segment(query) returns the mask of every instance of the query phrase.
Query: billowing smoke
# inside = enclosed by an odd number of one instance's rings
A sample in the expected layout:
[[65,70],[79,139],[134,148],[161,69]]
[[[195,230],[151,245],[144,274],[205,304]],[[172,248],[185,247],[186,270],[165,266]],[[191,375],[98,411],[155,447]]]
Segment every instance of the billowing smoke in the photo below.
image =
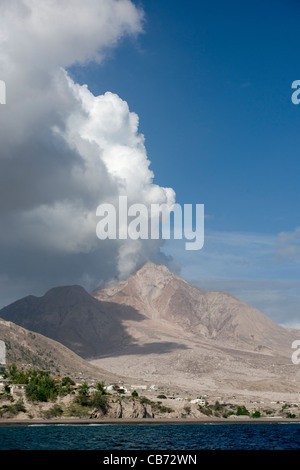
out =
[[0,79],[5,81],[7,90],[6,104],[0,106],[0,212],[1,220],[0,243],[0,306],[28,293],[38,294],[55,285],[77,283],[91,289],[102,283],[127,276],[148,259],[156,262],[162,260],[160,240],[99,240],[96,236],[96,207],[103,202],[117,202],[119,195],[127,195],[129,203],[175,203],[175,194],[171,188],[163,188],[155,184],[142,134],[138,130],[139,118],[120,97],[110,92],[95,97],[88,88],[74,82],[66,70],[73,64],[85,64],[91,61],[101,61],[108,49],[117,45],[124,35],[138,35],[142,30],[143,14],[130,0],[70,0],[63,2],[56,0],[26,0],[15,2],[1,0],[0,35]]

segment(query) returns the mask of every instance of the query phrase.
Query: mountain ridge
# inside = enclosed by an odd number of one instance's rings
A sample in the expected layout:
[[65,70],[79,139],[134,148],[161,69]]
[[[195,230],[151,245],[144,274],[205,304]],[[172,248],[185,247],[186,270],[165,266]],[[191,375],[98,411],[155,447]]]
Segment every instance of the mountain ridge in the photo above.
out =
[[[258,347],[277,348],[279,342],[282,348],[290,352],[289,331],[276,323],[253,307],[238,299],[229,293],[221,291],[206,291],[198,287],[190,285],[187,281],[172,273],[164,266],[159,266],[152,263],[146,263],[141,269],[124,281],[115,286],[93,291],[92,295],[99,300],[104,300],[132,306],[151,319],[164,319],[174,322],[182,327],[185,331],[200,335],[210,339],[218,339],[222,341],[229,341],[232,346],[235,342],[238,346],[245,346],[249,347],[254,344]],[[299,333],[295,329],[295,336]],[[263,334],[265,329],[268,334]]]
[[28,296],[0,310],[0,317],[47,336],[61,343],[94,365],[119,376],[131,377],[135,380],[149,381],[183,389],[198,389],[204,392],[221,389],[233,394],[239,389],[244,393],[298,392],[297,379],[299,372],[291,360],[291,343],[300,337],[299,330],[286,329],[232,295],[221,291],[207,291],[191,285],[164,266],[146,263],[142,268],[118,284],[88,293],[80,286],[64,286],[51,289],[42,297]]

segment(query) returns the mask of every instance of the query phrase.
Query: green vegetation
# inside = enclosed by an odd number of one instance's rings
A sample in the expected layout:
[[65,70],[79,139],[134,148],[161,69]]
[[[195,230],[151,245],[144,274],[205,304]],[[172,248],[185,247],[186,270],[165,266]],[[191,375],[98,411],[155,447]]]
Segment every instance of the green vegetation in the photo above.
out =
[[42,415],[43,418],[48,419],[59,417],[61,417],[63,413],[63,411],[62,407],[58,404],[54,404],[50,409],[42,411],[41,415]]
[[286,417],[290,419],[292,419],[296,418],[296,415],[292,413],[286,413]]
[[25,407],[22,399],[19,399],[17,403],[10,405],[4,405],[0,407],[0,417],[12,417],[16,415],[20,412],[26,412],[26,408]]
[[106,389],[105,383],[102,381],[103,382],[99,382],[96,384],[96,388],[100,393],[101,391],[102,395],[108,395],[108,393]]
[[74,400],[74,403],[80,405],[80,407],[90,409],[96,408],[101,410],[106,413],[108,404],[108,400],[105,390],[103,393],[102,389],[104,388],[103,384],[99,384],[96,388],[98,389],[94,393],[90,394],[88,385],[85,381],[78,389],[78,393]]
[[141,397],[140,399],[139,397],[140,403],[145,404],[147,404],[151,406],[153,410],[156,410],[157,412],[164,413],[170,413],[174,410],[172,408],[162,405],[160,401],[156,402],[153,401],[145,397]]
[[[63,397],[70,394],[74,394],[74,398],[68,407],[62,407],[59,403],[54,403],[52,407],[41,412],[41,416],[47,419],[59,417],[64,414],[70,416],[76,416],[80,417],[89,415],[92,409],[96,408],[101,410],[105,413],[108,407],[108,395],[103,381],[96,384],[95,391],[91,393],[88,384],[85,382],[79,386],[77,394],[75,394],[75,383],[71,378],[67,376],[60,378],[52,378],[49,371],[37,370],[26,370],[18,369],[14,364],[9,366],[7,371],[3,371],[5,378],[10,380],[11,384],[21,384],[25,386],[25,395],[28,401],[41,403],[51,401],[55,402],[58,397]],[[19,401],[15,404],[11,405],[4,405],[0,409],[0,417],[7,416],[12,416],[20,412],[26,412],[23,402]],[[6,385],[5,392],[0,395],[1,399],[13,401],[13,397],[10,392],[10,386]]]
[[199,412],[200,410],[201,412],[202,413],[207,416],[211,416],[213,412],[211,407],[207,404],[206,405],[202,406],[204,405],[198,405]]
[[70,403],[66,410],[65,409],[64,415],[68,417],[76,417],[80,418],[89,417],[90,415],[91,408],[87,406],[83,406],[73,401],[74,402]]
[[249,416],[250,413],[249,412],[247,409],[243,404],[242,406],[238,406],[237,409],[236,415],[238,416],[242,416],[244,415]]
[[73,380],[68,377],[63,377],[61,381],[58,386],[58,392],[61,397],[74,393],[74,388],[73,388],[75,384]]
[[46,402],[49,400],[53,400],[57,397],[59,392],[57,384],[50,376],[49,372],[39,371],[35,371],[30,374],[25,390],[25,393],[28,400],[33,401]]
[[[9,418],[26,411],[22,398],[15,402],[15,397],[24,393],[27,400],[35,404],[53,402],[51,407],[45,406],[46,410],[38,411],[42,417],[46,419],[57,418],[62,416],[91,417],[93,410],[100,410],[104,416],[108,411],[110,404],[114,401],[119,403],[134,401],[150,406],[155,414],[174,412],[172,408],[163,405],[161,401],[154,401],[144,396],[140,397],[135,389],[130,396],[123,396],[125,391],[122,387],[114,386],[114,398],[108,393],[104,382],[98,382],[94,387],[90,387],[88,383],[84,382],[77,388],[73,380],[67,376],[62,377],[58,376],[52,377],[49,371],[30,369],[20,369],[14,364],[0,370],[7,382],[0,393],[0,418]],[[280,412],[282,417],[289,419],[298,418],[294,412],[298,405],[278,402],[276,408],[255,409],[251,406],[250,411],[243,405],[237,405],[229,403],[221,403],[217,400],[214,404],[210,404],[206,400],[204,405],[198,405],[198,410],[208,417],[213,417],[227,418],[232,415],[239,416],[246,416],[250,418],[259,418]],[[192,407],[188,404],[184,404],[181,417],[192,416]],[[16,384],[22,385],[23,391],[12,389]],[[157,399],[166,400],[167,396],[163,394],[158,394]],[[73,399],[57,400],[68,395],[74,395]],[[37,410],[30,417],[36,416]],[[33,407],[33,411],[39,408]]]
[[214,410],[217,412],[221,412],[222,411],[222,407],[219,402],[220,401],[216,401],[214,406]]
[[12,384],[21,384],[25,385],[25,393],[27,399],[33,402],[45,402],[56,399],[59,396],[64,396],[73,392],[74,381],[69,377],[64,377],[59,381],[52,379],[49,371],[37,370],[26,370],[18,369],[16,365],[13,364],[8,367],[8,370],[5,374],[5,378],[10,379]]

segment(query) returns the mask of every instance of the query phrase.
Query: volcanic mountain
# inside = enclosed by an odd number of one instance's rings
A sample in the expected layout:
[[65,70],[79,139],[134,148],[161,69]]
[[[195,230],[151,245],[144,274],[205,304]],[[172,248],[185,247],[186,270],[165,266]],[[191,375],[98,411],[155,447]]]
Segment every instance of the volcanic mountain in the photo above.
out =
[[239,390],[244,393],[298,393],[300,372],[291,360],[293,340],[300,339],[300,330],[285,329],[257,310],[226,292],[208,291],[192,286],[171,272],[164,266],[147,263],[125,281],[114,286],[88,293],[81,286],[70,286],[53,288],[42,297],[28,296],[0,310],[0,318],[11,321],[32,331],[38,332],[63,344],[82,357],[89,359],[92,364],[115,374],[169,386],[173,391],[176,386],[181,389],[205,392],[220,391],[233,395]]
[[291,340],[299,336],[298,332],[293,333],[277,324],[257,310],[228,293],[220,291],[205,291],[197,287],[192,286],[168,270],[166,266],[146,263],[140,270],[116,286],[92,292],[94,297],[102,301],[107,301],[132,307],[154,323],[168,324],[178,328],[198,338],[209,339],[228,346],[267,352],[271,354],[290,354]]
[[287,329],[277,324],[257,310],[226,292],[206,291],[190,285],[163,266],[147,263],[131,277],[115,286],[95,291],[91,294],[99,300],[132,307],[144,317],[139,323],[129,320],[123,323],[132,340],[124,349],[116,347],[114,355],[93,361],[96,365],[131,376],[169,384],[172,390],[176,385],[182,390],[200,390],[210,394],[226,393],[230,396],[240,392],[244,395],[248,393],[262,397],[264,392],[274,394],[274,398],[282,397],[282,393],[295,392],[297,397],[300,390],[298,384],[300,376],[299,368],[292,363],[291,358],[293,341],[300,338],[299,330]]
[[122,344],[129,340],[121,322],[129,318],[138,322],[142,316],[131,307],[121,307],[117,304],[99,301],[91,296],[83,287],[75,285],[52,288],[42,298],[31,295],[19,300],[0,310],[0,318],[10,321],[29,330],[36,332],[61,343],[83,358],[89,358],[108,353],[117,344]]

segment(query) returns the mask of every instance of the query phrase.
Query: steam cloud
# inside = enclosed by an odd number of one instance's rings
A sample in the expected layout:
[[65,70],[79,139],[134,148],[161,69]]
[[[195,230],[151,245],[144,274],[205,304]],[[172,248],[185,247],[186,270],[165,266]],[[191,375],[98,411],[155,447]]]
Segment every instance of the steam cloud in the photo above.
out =
[[95,97],[88,88],[74,82],[66,71],[73,63],[85,64],[91,61],[101,62],[108,49],[117,45],[124,35],[137,35],[142,31],[143,14],[130,0],[71,0],[67,2],[44,0],[26,0],[15,2],[1,0],[0,35],[0,78],[5,81],[7,88],[6,105],[0,107],[0,212],[1,220],[0,243],[0,292],[2,305],[30,292],[38,294],[55,285],[78,283],[90,288],[115,278],[124,278],[148,259],[156,262],[162,259],[159,240],[122,240],[100,241],[96,236],[96,207],[103,202],[117,202],[119,195],[127,195],[129,204],[139,202],[144,204],[161,203],[174,204],[175,191],[154,184],[143,136],[138,130],[139,120],[137,115],[130,111],[128,104],[115,94],[109,92]]

